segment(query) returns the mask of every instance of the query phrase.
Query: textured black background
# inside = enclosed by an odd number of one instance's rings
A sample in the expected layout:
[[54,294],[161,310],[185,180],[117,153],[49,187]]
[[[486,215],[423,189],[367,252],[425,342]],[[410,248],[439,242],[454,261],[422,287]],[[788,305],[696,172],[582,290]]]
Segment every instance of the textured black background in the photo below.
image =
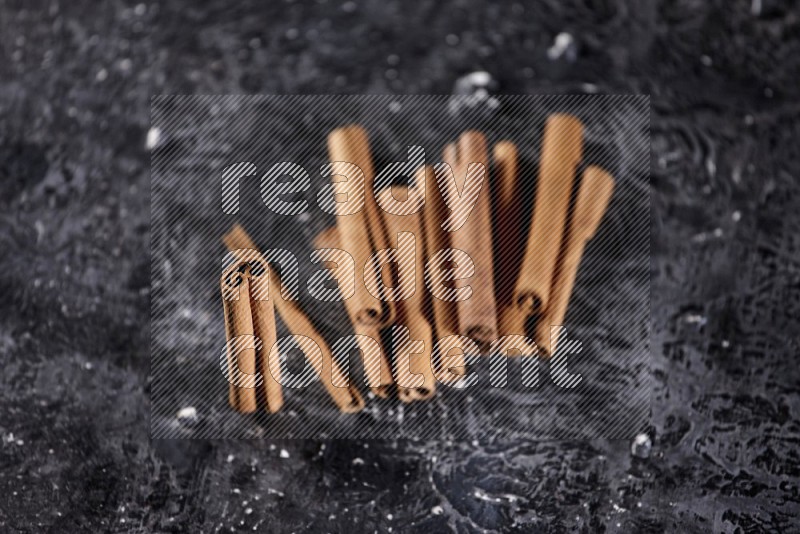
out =
[[[591,0],[521,4],[340,2],[293,3],[173,1],[146,3],[0,1],[0,352],[3,366],[0,399],[0,530],[12,532],[151,531],[426,531],[795,531],[800,499],[798,364],[800,313],[799,114],[800,22],[795,2],[777,0],[653,1]],[[478,68],[494,74],[500,92],[638,92],[652,94],[652,158],[653,448],[648,458],[632,457],[629,442],[459,443],[204,441],[149,442],[148,413],[149,156],[145,146],[151,93],[449,93],[457,77]],[[546,51],[561,30],[576,36],[577,58],[549,59]]]

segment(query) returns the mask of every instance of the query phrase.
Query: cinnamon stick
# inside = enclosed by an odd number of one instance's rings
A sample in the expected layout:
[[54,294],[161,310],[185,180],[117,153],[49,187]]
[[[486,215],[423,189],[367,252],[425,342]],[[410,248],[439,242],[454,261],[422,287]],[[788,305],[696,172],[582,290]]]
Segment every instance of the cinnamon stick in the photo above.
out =
[[[347,387],[338,387],[333,384],[346,384],[348,380],[335,361],[331,350],[329,346],[310,320],[294,301],[285,300],[278,297],[273,299],[274,306],[292,335],[306,337],[314,341],[320,349],[322,363],[320,364],[308,354],[306,355],[335,404],[344,412],[351,413],[360,411],[364,405],[364,401],[357,389],[351,385]],[[275,280],[277,286],[282,286],[279,276],[258,251],[257,247],[241,225],[236,224],[223,238],[225,245],[232,251],[248,259],[254,256],[265,266],[270,280]]]
[[265,409],[271,413],[278,412],[283,405],[283,393],[280,381],[281,375],[280,361],[269,357],[272,348],[277,341],[274,301],[269,298],[269,279],[266,275],[267,266],[261,264],[257,261],[252,261],[250,269],[250,293],[252,317],[255,335],[261,341],[261,348],[258,354],[261,374],[263,378],[263,394]]
[[255,412],[257,408],[257,395],[253,378],[256,371],[256,347],[249,292],[250,284],[249,267],[247,263],[237,263],[224,271],[221,280],[221,286],[225,323],[229,385],[229,404],[236,410],[243,413]]
[[[461,228],[453,232],[451,236],[453,247],[465,251],[473,261],[475,269],[474,275],[470,281],[473,296],[457,303],[458,316],[460,333],[474,340],[485,349],[497,335],[497,311],[495,302],[492,239],[491,198],[488,176],[488,155],[485,137],[477,131],[467,131],[460,136],[457,146],[449,145],[445,148],[444,159],[452,168],[456,178],[456,184],[466,181],[469,163],[481,163],[487,176],[484,180],[479,196],[468,219]],[[447,191],[449,195],[457,194],[457,191]]]
[[323,337],[316,329],[311,321],[295,302],[281,299],[276,299],[276,308],[278,313],[292,335],[305,337],[315,342],[319,349],[320,361],[313,357],[307,352],[308,361],[312,364],[320,379],[333,401],[342,412],[349,413],[355,413],[361,411],[364,406],[364,400],[356,388],[351,384],[346,387],[340,387],[335,384],[349,384],[349,378],[343,373],[333,357],[332,350]]
[[[448,215],[448,211],[432,168],[425,168],[425,182],[426,191],[423,215],[426,258],[430,259],[440,250],[451,248],[450,234],[442,228],[442,224]],[[434,326],[436,338],[440,339],[455,335],[459,332],[456,302],[438,299],[430,295],[426,304],[426,310],[430,323]],[[457,352],[450,360],[451,364],[450,369],[453,374],[462,375],[466,372],[464,354]],[[438,365],[441,369],[441,356]]]
[[494,168],[493,192],[494,206],[494,224],[493,231],[496,255],[495,268],[495,283],[500,335],[524,335],[524,313],[513,302],[513,294],[519,273],[520,253],[520,193],[518,170],[518,153],[516,145],[509,141],[500,141],[493,148]]
[[[372,277],[376,279],[379,275],[371,259],[372,252],[379,250],[386,249],[388,241],[374,197],[374,183],[375,175],[366,131],[360,126],[352,125],[336,129],[330,133],[328,139],[329,158],[333,162],[345,162],[357,165],[363,173],[364,183],[364,208],[356,213],[337,216],[337,223],[342,247],[354,257],[357,272],[354,296],[346,300],[346,308],[354,323],[385,326],[392,322],[395,308],[391,302],[383,302],[369,292],[364,277]],[[340,176],[333,179],[334,190],[336,194],[349,194],[348,181],[342,181]],[[343,204],[336,203],[337,209]]]
[[546,120],[541,151],[540,169],[533,215],[527,246],[521,265],[520,273],[514,293],[514,303],[527,315],[541,315],[549,305],[551,284],[567,218],[576,168],[582,156],[583,126],[577,118],[563,114],[553,114]]
[[[397,241],[398,254],[403,257],[408,251],[400,249],[398,233],[410,233],[415,238],[414,258],[401,257],[397,260],[401,262],[413,261],[413,279],[407,279],[402,276],[396,281],[398,292],[404,297],[396,303],[396,322],[408,328],[409,340],[398,341],[401,346],[393,347],[395,355],[395,381],[398,386],[398,397],[404,402],[430,399],[435,393],[436,385],[432,368],[433,340],[433,330],[424,313],[425,279],[424,242],[420,212],[407,215],[397,215],[385,212],[383,216],[391,241]],[[395,186],[391,189],[385,189],[375,195],[385,206],[390,200],[394,192],[397,197],[410,199],[409,188],[405,186]],[[414,348],[422,341],[421,353]],[[420,176],[424,179],[426,169],[422,169]],[[406,294],[412,286],[414,294]],[[406,284],[404,289],[398,284]]]
[[537,322],[535,338],[536,344],[548,356],[553,354],[557,348],[559,330],[550,327],[563,325],[570,296],[572,292],[580,263],[587,241],[593,237],[598,228],[612,196],[614,187],[614,181],[611,175],[599,167],[590,166],[584,172],[575,203],[571,224],[563,245],[550,292],[550,303],[543,317]]
[[[381,341],[380,329],[377,325],[367,324],[354,320],[352,324],[357,341],[363,356],[374,354],[372,347],[363,344],[364,338],[360,336],[365,336],[378,342],[381,351],[377,361],[364,361],[364,368],[368,384],[370,384],[370,390],[376,395],[382,398],[388,397],[391,385],[394,381],[389,361]],[[321,232],[314,240],[315,249],[341,248],[338,228],[330,227]],[[331,274],[335,277],[339,272],[334,270]]]

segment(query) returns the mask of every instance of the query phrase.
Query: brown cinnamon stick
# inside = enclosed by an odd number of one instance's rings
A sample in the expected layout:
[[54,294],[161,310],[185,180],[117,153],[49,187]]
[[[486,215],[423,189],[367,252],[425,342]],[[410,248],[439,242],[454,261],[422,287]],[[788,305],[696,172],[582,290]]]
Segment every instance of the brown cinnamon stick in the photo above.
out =
[[[355,293],[351,298],[346,300],[346,308],[354,323],[385,326],[392,322],[395,308],[391,302],[383,302],[368,291],[365,277],[374,277],[376,280],[379,275],[370,257],[374,251],[387,248],[387,238],[374,197],[374,183],[375,175],[366,131],[360,126],[352,125],[334,130],[328,137],[329,158],[333,162],[345,162],[357,165],[363,173],[364,183],[364,208],[356,213],[337,216],[337,224],[342,247],[353,256],[356,267]],[[347,194],[349,184],[336,176],[333,183],[335,194]]]
[[[465,251],[474,262],[475,272],[470,281],[473,296],[457,303],[458,316],[460,333],[473,339],[484,348],[497,336],[497,311],[495,302],[492,235],[491,196],[488,177],[489,161],[485,137],[478,132],[467,131],[460,136],[457,146],[449,145],[444,149],[444,159],[452,168],[456,178],[456,184],[465,184],[469,163],[479,163],[483,165],[486,175],[479,196],[468,219],[461,228],[453,232],[451,236],[453,247]],[[456,191],[447,191],[448,195],[458,194]]]
[[364,406],[364,400],[356,388],[351,384],[346,387],[340,387],[335,384],[349,384],[349,378],[343,373],[333,357],[332,350],[323,337],[316,329],[311,321],[295,302],[281,299],[276,299],[276,308],[284,323],[292,335],[306,337],[316,343],[321,355],[321,362],[312,357],[308,358],[333,401],[342,412],[349,413],[355,413],[361,411]]
[[521,237],[520,218],[520,193],[518,170],[518,152],[515,144],[509,141],[501,141],[496,144],[493,151],[494,163],[493,197],[494,201],[494,223],[493,232],[495,243],[495,283],[500,335],[524,335],[524,325],[525,315],[513,302],[513,295],[519,272],[519,265],[521,257],[521,249],[519,241]]
[[[370,387],[373,393],[382,398],[388,397],[391,385],[394,381],[389,361],[381,341],[380,328],[376,325],[362,323],[358,321],[353,321],[354,333],[359,336],[357,342],[363,355],[373,355],[372,347],[363,344],[364,338],[360,336],[365,336],[378,342],[381,351],[377,361],[365,362],[364,368],[368,384],[378,386]],[[340,248],[339,230],[333,226],[322,231],[314,240],[315,249]],[[332,275],[336,276],[340,271],[332,271]]]
[[255,335],[260,340],[261,348],[258,352],[260,371],[263,378],[263,388],[265,409],[271,413],[278,412],[283,405],[283,395],[282,386],[280,382],[281,372],[280,362],[277,358],[269,359],[271,349],[277,341],[277,333],[275,317],[274,301],[269,298],[269,279],[266,275],[266,267],[255,260],[250,266],[250,293],[252,317]]
[[527,315],[542,314],[549,306],[551,285],[566,223],[576,168],[582,156],[583,126],[576,117],[556,113],[547,119],[541,151],[540,169],[531,228],[525,253],[521,265],[520,273],[514,293],[514,302]]
[[250,284],[249,267],[247,263],[238,263],[223,271],[221,286],[226,331],[229,386],[229,404],[237,411],[247,413],[257,411],[257,394],[254,381],[256,369],[256,349],[249,292]]
[[[292,335],[307,337],[314,341],[321,350],[322,362],[320,366],[313,358],[308,358],[314,367],[324,386],[334,402],[341,411],[351,413],[359,411],[364,407],[364,401],[355,386],[339,387],[333,384],[343,384],[348,383],[348,378],[343,373],[333,358],[332,352],[329,346],[310,320],[294,301],[287,300],[277,297],[272,299],[276,310]],[[223,238],[225,245],[232,251],[241,255],[249,260],[254,255],[266,267],[270,280],[274,280],[279,287],[281,286],[280,278],[275,271],[259,253],[255,244],[247,233],[240,225],[236,224]]]
[[578,192],[568,233],[563,244],[550,292],[550,303],[544,316],[537,322],[535,340],[538,347],[548,356],[555,352],[558,339],[559,328],[552,331],[551,327],[563,325],[570,296],[572,292],[580,263],[587,241],[593,237],[598,228],[612,196],[615,182],[609,173],[598,167],[591,166],[585,170]]
[[[406,327],[409,333],[407,343],[400,342],[401,346],[394,347],[395,357],[395,381],[398,386],[398,397],[404,402],[429,399],[434,395],[436,386],[432,367],[433,341],[433,332],[424,312],[425,284],[424,238],[422,231],[421,217],[419,212],[403,215],[397,215],[386,212],[383,215],[392,246],[398,250],[398,255],[403,256],[410,251],[400,250],[398,233],[411,233],[414,237],[415,243],[414,258],[400,257],[397,261],[414,263],[413,279],[400,278],[396,284],[406,284],[405,288],[397,285],[398,292],[406,296],[404,289],[409,291],[413,283],[413,294],[396,302],[396,313],[397,323]],[[393,186],[396,197],[411,199],[408,186]],[[386,189],[376,194],[381,204],[387,205],[394,192]],[[413,347],[419,340],[423,343],[421,352],[416,351]],[[426,175],[423,168],[421,176]]]
[[[448,215],[448,211],[434,173],[431,168],[425,168],[425,182],[426,191],[423,215],[426,259],[430,260],[437,252],[451,247],[450,234],[441,227]],[[458,316],[457,307],[455,302],[439,299],[429,294],[425,309],[430,322],[434,326],[436,338],[440,339],[458,334]],[[464,354],[457,351],[455,355],[450,358],[450,371],[456,375],[462,375],[466,372]],[[441,355],[438,364],[441,371]],[[437,265],[429,268],[439,268]]]

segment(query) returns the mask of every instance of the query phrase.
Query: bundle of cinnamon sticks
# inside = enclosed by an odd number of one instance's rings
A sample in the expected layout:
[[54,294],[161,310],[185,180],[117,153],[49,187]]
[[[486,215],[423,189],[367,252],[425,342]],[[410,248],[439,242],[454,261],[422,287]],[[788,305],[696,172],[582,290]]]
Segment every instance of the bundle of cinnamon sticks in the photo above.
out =
[[[583,125],[572,115],[552,114],[545,124],[537,186],[527,243],[520,243],[526,233],[521,227],[520,182],[517,147],[511,141],[499,141],[490,151],[484,134],[469,130],[443,149],[443,163],[419,168],[411,186],[389,186],[375,192],[375,172],[366,130],[358,126],[339,127],[327,139],[338,224],[322,232],[315,240],[315,249],[342,249],[352,256],[357,274],[354,286],[341,279],[338,268],[330,271],[342,294],[344,305],[355,334],[353,342],[363,357],[366,382],[373,394],[386,398],[394,388],[403,403],[432,398],[438,382],[458,381],[466,372],[467,357],[499,348],[493,343],[510,335],[530,338],[529,353],[548,357],[556,351],[569,300],[586,243],[595,234],[610,201],[615,181],[603,169],[589,165],[578,179],[576,172],[582,159]],[[234,259],[222,274],[231,406],[241,412],[253,412],[260,406],[273,413],[283,405],[280,361],[276,341],[275,310],[294,337],[302,350],[337,407],[344,412],[361,411],[365,401],[337,363],[332,350],[296,302],[276,293],[270,298],[269,282],[281,287],[280,277],[241,226],[237,225],[222,238]],[[476,183],[479,192],[467,217],[451,209]],[[363,209],[353,210],[346,207],[361,185],[363,192]],[[396,257],[408,249],[417,251],[406,269]],[[382,346],[386,328],[392,328],[391,347]],[[493,176],[480,187],[481,172],[487,176],[492,162]],[[389,250],[389,262],[375,260]],[[440,281],[434,292],[431,281]]]

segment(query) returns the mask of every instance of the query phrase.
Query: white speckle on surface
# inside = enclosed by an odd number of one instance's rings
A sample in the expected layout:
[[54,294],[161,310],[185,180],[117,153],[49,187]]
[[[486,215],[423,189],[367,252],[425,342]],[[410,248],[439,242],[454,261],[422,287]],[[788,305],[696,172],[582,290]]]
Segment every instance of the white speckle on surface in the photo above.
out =
[[577,56],[576,45],[574,37],[570,33],[562,32],[557,34],[551,46],[547,51],[547,55],[550,60],[557,60],[563,58],[569,61],[574,61]]
[[642,433],[635,437],[631,445],[631,454],[636,457],[645,459],[649,457],[652,450],[652,442],[648,434]]
[[365,463],[365,461],[361,458],[354,458],[352,461],[352,465],[364,465]]
[[279,456],[282,458],[288,458],[290,457],[290,453],[286,450],[285,449],[281,449]]
[[249,515],[252,514],[253,510],[252,508],[248,508],[244,510],[245,515]]
[[709,175],[714,176],[716,172],[716,164],[712,159],[708,158],[705,163],[706,165],[706,169],[709,174]]
[[734,222],[739,222],[741,219],[741,212],[737,210],[732,213],[731,217]]
[[233,454],[229,454],[226,459],[227,464],[228,463],[232,463],[234,461],[235,457]]
[[37,235],[37,243],[40,243],[43,236],[44,236],[45,232],[45,227],[42,221],[40,220],[36,220],[34,224],[34,227],[36,231]]
[[[695,324],[700,326],[704,326],[707,322],[707,317],[697,314],[687,314],[684,319],[687,324]],[[640,434],[640,436],[642,435],[644,434]]]
[[490,502],[500,502],[500,499],[494,498],[489,495],[485,492],[479,488],[476,488],[473,492],[473,496],[478,499],[483,501]]
[[108,76],[108,72],[104,67],[97,72],[96,76],[96,80],[100,82],[102,82],[106,80]]
[[158,146],[161,136],[161,131],[158,127],[153,127],[148,130],[146,141],[146,149],[151,150]]
[[475,71],[459,78],[455,81],[452,92],[453,96],[448,105],[452,114],[458,112],[463,108],[473,108],[482,103],[491,109],[499,107],[500,103],[496,98],[490,98],[490,91],[496,83],[490,73],[483,71]]
[[198,414],[196,408],[189,406],[180,409],[177,413],[177,417],[180,423],[192,424],[196,422],[198,418]]
[[431,508],[431,513],[434,515],[442,515],[443,513],[443,509],[441,506],[437,505]]
[[493,79],[490,73],[485,71],[476,71],[462,77],[461,80],[474,86],[481,87],[485,87],[492,83]]

